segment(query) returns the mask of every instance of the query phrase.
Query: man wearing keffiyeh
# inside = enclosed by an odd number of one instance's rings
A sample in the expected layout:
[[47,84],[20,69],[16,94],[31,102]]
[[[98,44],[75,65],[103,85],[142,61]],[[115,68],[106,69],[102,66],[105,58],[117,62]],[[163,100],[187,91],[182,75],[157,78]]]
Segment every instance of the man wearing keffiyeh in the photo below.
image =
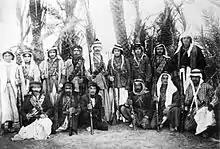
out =
[[57,47],[53,47],[47,50],[47,53],[46,58],[39,66],[40,71],[41,75],[41,79],[43,80],[43,88],[44,92],[50,95],[51,103],[54,105],[56,103],[58,92],[62,87],[65,81],[65,71],[64,62],[63,60],[58,53],[59,52]]
[[131,70],[132,80],[139,79],[145,80],[144,81],[144,83],[147,88],[149,88],[150,87],[151,77],[152,76],[151,71],[150,59],[148,57],[144,52],[144,48],[143,47],[140,43],[136,43],[134,46],[133,53],[133,58],[131,60]]
[[197,69],[193,69],[190,75],[191,76],[190,83],[186,91],[186,95],[185,102],[186,107],[185,108],[188,114],[186,118],[185,125],[185,129],[188,131],[195,131],[196,129],[196,135],[201,133],[206,135],[210,127],[215,125],[215,118],[213,108],[217,105],[218,101],[218,99],[214,93],[213,87],[207,83],[203,82],[202,77],[201,71]]
[[85,69],[84,65],[85,61],[82,55],[82,50],[83,50],[81,46],[77,45],[72,48],[70,52],[71,52],[71,54],[72,58],[67,60],[65,63],[66,71],[66,76],[68,81],[73,83],[74,85],[74,91],[82,95],[85,93],[85,87],[84,82],[86,81],[85,76]]
[[103,110],[103,115],[106,121],[109,121],[110,119],[111,109],[111,105],[109,96],[108,92],[108,88],[106,80],[107,73],[104,61],[103,62],[102,50],[102,46],[101,42],[97,39],[93,44],[91,48],[91,67],[92,72],[89,72],[88,70],[88,75],[89,79],[90,79],[98,85],[100,89],[98,94],[102,97],[103,101],[102,102]]
[[[130,65],[128,59],[125,58],[122,53],[123,53],[123,48],[121,47],[122,46],[117,44],[113,46],[112,54],[113,54],[111,59],[109,60],[107,68],[109,77],[108,75],[108,77],[110,82],[110,88],[109,93],[112,104],[114,100],[113,93],[113,89],[115,90],[117,102],[117,106],[124,104],[127,100],[128,96],[128,92],[130,83],[131,77]],[[119,116],[119,114],[118,112],[117,118],[119,119],[123,119],[123,118]],[[114,83],[114,89],[113,86],[112,86]]]
[[[160,125],[160,128],[162,128],[164,123],[168,120],[169,120],[170,128],[171,131],[177,131],[180,121],[179,119],[180,115],[180,97],[176,87],[173,83],[171,79],[171,76],[167,73],[165,72],[160,75],[160,76],[157,83],[157,97],[155,97],[153,101],[158,102],[158,116],[159,122],[157,122],[157,118],[156,113],[157,112],[154,107],[154,112],[153,117],[151,122],[151,126],[154,130],[157,126],[158,125]],[[155,107],[157,106],[152,106]]]

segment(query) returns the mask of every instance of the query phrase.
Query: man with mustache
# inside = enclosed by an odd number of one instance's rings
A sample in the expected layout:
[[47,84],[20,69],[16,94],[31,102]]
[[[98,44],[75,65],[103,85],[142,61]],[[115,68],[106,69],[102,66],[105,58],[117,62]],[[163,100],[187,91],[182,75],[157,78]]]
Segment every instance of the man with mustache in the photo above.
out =
[[77,94],[72,90],[74,90],[74,86],[73,83],[69,82],[65,82],[62,91],[58,97],[58,100],[56,104],[55,105],[55,120],[54,124],[56,128],[55,128],[57,132],[59,131],[63,131],[69,129],[69,133],[70,137],[72,134],[77,134],[78,124],[78,117],[80,113],[81,110],[79,101],[78,100],[74,94]]
[[52,130],[52,121],[51,121],[53,114],[53,107],[49,97],[42,92],[42,83],[40,82],[31,82],[30,84],[30,88],[29,95],[25,96],[25,99],[23,104],[20,110],[20,114],[22,115],[22,119],[23,119],[22,123],[24,126],[20,129],[19,133],[12,138],[12,140],[18,140],[29,139],[33,138],[37,140],[46,139],[48,138]]
[[92,116],[93,126],[94,129],[103,130],[108,130],[108,126],[107,122],[102,121],[101,115],[102,107],[102,99],[100,95],[98,95],[99,88],[95,82],[90,82],[88,86],[89,88],[87,93],[80,98],[81,106],[81,111],[82,109],[80,116],[80,126],[82,126],[86,127],[87,131],[89,131],[91,130],[90,121],[90,112],[92,112]]

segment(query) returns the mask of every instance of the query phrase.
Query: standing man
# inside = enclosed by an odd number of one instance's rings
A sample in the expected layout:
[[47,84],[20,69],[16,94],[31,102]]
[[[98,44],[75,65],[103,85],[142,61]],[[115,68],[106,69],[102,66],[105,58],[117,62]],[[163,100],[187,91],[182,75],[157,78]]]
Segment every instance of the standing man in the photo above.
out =
[[40,81],[40,72],[39,68],[35,62],[33,58],[33,55],[31,51],[32,50],[26,49],[22,52],[22,62],[18,74],[19,78],[20,76],[21,82],[22,94],[23,96],[28,94],[29,88],[30,81],[31,82],[36,81]]
[[80,107],[80,103],[78,99],[75,95],[74,97],[74,86],[71,82],[68,82],[64,83],[63,89],[59,96],[58,95],[58,100],[55,106],[55,120],[54,124],[56,131],[60,131],[67,130],[69,127],[69,133],[70,137],[72,134],[77,134],[78,124],[78,117],[80,113],[81,109]]
[[188,131],[195,131],[196,129],[196,135],[201,133],[205,136],[212,135],[208,132],[211,128],[211,126],[215,126],[215,121],[216,123],[215,117],[214,110],[213,112],[214,107],[219,103],[218,98],[217,98],[213,88],[208,84],[202,81],[202,74],[200,70],[198,69],[193,69],[190,75],[191,78],[190,83],[186,91],[186,96],[185,103],[186,107],[185,108],[188,114],[187,115],[185,123],[185,129]]
[[185,33],[180,36],[180,38],[178,48],[168,65],[168,72],[171,73],[172,73],[173,77],[174,84],[175,84],[180,92],[181,89],[180,84],[180,80],[183,84],[184,93],[189,84],[189,80],[190,80],[189,76],[192,69],[199,69],[203,72],[206,65],[206,62],[201,49],[200,47],[194,44],[193,39],[189,34]]
[[[145,89],[144,81],[140,79],[135,79],[133,83],[133,90],[128,99],[127,103],[121,106],[120,107],[120,111],[125,119],[127,119],[131,124],[128,126],[132,127],[136,127],[132,125],[135,125],[144,129],[150,128],[150,119],[152,114],[151,109],[151,95],[148,89],[146,87]],[[133,112],[135,113],[132,113]]]
[[167,120],[168,118],[170,121],[170,130],[173,131],[174,131],[174,127],[176,132],[178,128],[180,123],[179,116],[180,118],[180,108],[179,110],[180,104],[179,102],[180,98],[176,87],[173,83],[171,79],[171,76],[167,73],[162,73],[158,80],[157,85],[157,96],[153,98],[155,102],[158,102],[158,109],[154,108],[154,112],[153,117],[151,122],[151,126],[154,130],[155,129],[159,126],[161,129],[163,126],[163,125]]
[[[109,75],[110,85],[110,90],[109,92],[110,98],[113,104],[115,102],[114,99],[114,94],[113,90],[115,91],[116,99],[117,111],[117,119],[123,120],[121,116],[119,116],[119,105],[123,105],[127,100],[128,96],[128,92],[130,84],[131,79],[131,75],[130,64],[128,60],[128,59],[125,58],[123,54],[123,48],[121,47],[122,46],[117,44],[113,46],[112,54],[113,54],[111,59],[110,59],[108,63],[107,70]],[[111,112],[114,112],[115,109],[111,109],[114,110]],[[114,83],[114,87],[113,85]],[[112,103],[111,105],[113,105]]]
[[55,102],[56,103],[58,92],[62,87],[65,81],[65,69],[63,59],[58,55],[58,51],[57,47],[52,47],[52,48],[47,50],[47,55],[45,60],[39,66],[41,74],[41,78],[43,81],[43,88],[44,92],[50,95],[51,102],[54,107]]
[[162,73],[163,72],[167,70],[166,66],[168,61],[170,58],[167,53],[167,49],[166,49],[165,45],[161,44],[158,44],[154,49],[153,53],[152,64],[153,72],[153,76],[156,82],[157,82],[159,78]]
[[144,82],[145,86],[149,89],[150,87],[151,79],[152,75],[150,61],[148,57],[144,52],[144,48],[143,47],[140,43],[136,43],[134,46],[133,53],[133,58],[131,62],[131,75],[132,75],[131,79],[133,80],[138,79],[142,79]]
[[102,45],[100,41],[98,41],[98,40],[94,42],[91,48],[92,51],[91,56],[91,67],[92,72],[88,72],[89,74],[89,79],[90,79],[95,82],[99,86],[100,90],[99,89],[99,94],[102,98],[103,100],[102,105],[103,103],[103,112],[104,116],[103,116],[106,121],[108,121],[110,120],[111,108],[110,98],[108,92],[108,88],[106,80],[106,77],[107,73],[105,64],[103,60],[103,57],[101,53],[102,49]]
[[7,49],[9,50],[5,50],[2,54],[2,60],[0,64],[1,73],[0,74],[0,127],[0,135],[1,135],[5,132],[9,131],[10,132],[14,132],[15,130],[15,125],[12,124],[18,124],[19,122],[19,117],[17,105],[16,106],[17,100],[16,102],[17,94],[17,86],[16,86],[19,82],[18,77],[17,79],[16,74],[18,70],[18,66],[15,61],[15,56],[11,50],[12,49]]
[[82,47],[78,45],[73,47],[70,52],[71,52],[72,59],[68,59],[65,63],[66,71],[66,76],[68,81],[73,83],[74,85],[74,91],[81,95],[85,92],[85,86],[86,82],[85,75],[85,69],[84,65],[85,61],[82,55]]
[[[92,130],[91,129],[91,118],[90,116],[92,115],[92,120],[93,128],[95,129],[104,130],[108,130],[108,125],[104,120],[103,122],[101,117],[102,105],[102,98],[99,94],[98,96],[99,88],[95,82],[90,82],[88,88],[89,86],[88,92],[80,98],[81,106],[81,111],[82,109],[80,116],[80,126],[85,126],[88,131]],[[91,115],[90,113],[91,111],[92,113]]]

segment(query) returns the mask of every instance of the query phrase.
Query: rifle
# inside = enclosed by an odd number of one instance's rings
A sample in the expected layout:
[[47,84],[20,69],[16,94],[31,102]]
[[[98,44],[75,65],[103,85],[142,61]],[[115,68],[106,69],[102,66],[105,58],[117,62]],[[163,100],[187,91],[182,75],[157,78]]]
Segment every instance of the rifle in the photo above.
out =
[[[116,125],[117,123],[117,117],[116,113],[117,109],[115,109],[116,101],[116,96],[115,85],[114,81],[112,81],[112,85],[113,95],[113,109],[111,109],[115,111],[114,112],[112,116],[112,125]],[[111,68],[110,71],[111,76],[113,76],[113,71]]]
[[[19,110],[23,104],[23,98],[21,86],[21,83],[18,84],[17,98],[17,106]],[[19,124],[21,128],[22,126],[22,117],[20,113],[19,115]]]
[[185,103],[184,99],[184,95],[183,80],[183,72],[181,72],[180,75],[180,89],[181,103],[181,114],[180,118],[181,116],[180,127],[180,132],[183,132],[184,130],[185,115],[185,108],[184,101]]
[[[93,118],[92,120],[93,116],[92,112],[93,110],[93,106],[92,108],[89,112],[90,116],[90,125],[91,129],[90,130],[91,135],[95,134],[94,133],[93,126]],[[90,103],[92,106],[92,102],[90,97]]]
[[136,117],[132,103],[130,106],[131,110],[131,114],[133,127],[133,130],[137,130],[136,125]]
[[156,73],[157,75],[156,68],[156,64],[154,64],[154,75],[153,82],[154,86],[153,91],[153,95],[156,99],[157,97],[156,106],[156,119],[157,127],[157,131],[160,131],[160,127],[159,114],[159,102],[158,98],[159,98],[157,95],[157,77]]

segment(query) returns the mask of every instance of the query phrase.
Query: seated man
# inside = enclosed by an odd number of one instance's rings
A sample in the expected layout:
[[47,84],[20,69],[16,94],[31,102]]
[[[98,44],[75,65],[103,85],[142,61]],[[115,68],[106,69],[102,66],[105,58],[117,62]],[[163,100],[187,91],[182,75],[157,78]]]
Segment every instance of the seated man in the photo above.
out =
[[130,122],[133,122],[128,126],[132,127],[136,127],[132,125],[135,125],[144,129],[150,128],[150,122],[149,120],[151,116],[151,107],[150,109],[151,101],[151,95],[149,91],[145,88],[144,81],[141,79],[135,79],[133,83],[133,90],[131,94],[128,99],[127,104],[121,105],[119,109],[120,113],[122,113],[123,117]]
[[171,79],[171,76],[167,73],[162,73],[157,83],[156,97],[154,97],[154,101],[156,102],[156,106],[154,104],[154,107],[159,107],[154,109],[154,112],[153,117],[151,122],[151,126],[154,130],[155,129],[159,127],[160,130],[163,126],[163,125],[167,120],[168,118],[170,125],[170,131],[177,131],[178,128],[180,123],[180,99],[181,99],[176,87],[173,83]]
[[97,84],[94,82],[90,82],[88,86],[88,93],[87,93],[81,97],[80,101],[81,103],[81,111],[82,109],[80,116],[80,126],[84,126],[83,125],[86,127],[88,131],[91,130],[91,121],[90,113],[92,110],[92,115],[93,127],[94,129],[103,130],[108,130],[108,125],[106,122],[102,121],[101,117],[102,103],[102,99],[100,95],[98,95],[98,89],[99,91]]
[[46,139],[48,138],[51,132],[52,123],[51,119],[53,111],[53,107],[51,102],[48,95],[47,97],[42,91],[42,83],[40,82],[31,82],[30,85],[30,94],[26,96],[23,104],[20,110],[20,114],[22,115],[23,123],[24,126],[20,129],[19,133],[12,138],[12,140],[18,140],[29,139],[33,138],[37,140]]
[[212,134],[209,133],[212,127],[216,125],[216,121],[214,111],[213,112],[214,107],[218,104],[218,99],[215,94],[213,89],[212,86],[207,83],[203,82],[202,78],[202,74],[200,70],[198,69],[193,69],[190,75],[191,78],[190,83],[187,89],[186,88],[185,108],[188,114],[187,115],[185,122],[185,130],[190,131],[196,131],[195,135],[201,134],[205,137],[207,137]]
[[69,82],[66,82],[63,87],[62,91],[58,97],[58,100],[56,104],[55,105],[55,120],[54,124],[56,128],[55,128],[58,133],[58,131],[67,130],[69,127],[69,133],[70,137],[72,134],[77,134],[78,122],[78,117],[80,113],[81,109],[80,108],[80,104],[76,95],[74,97],[74,91],[73,93],[74,87],[73,83]]

